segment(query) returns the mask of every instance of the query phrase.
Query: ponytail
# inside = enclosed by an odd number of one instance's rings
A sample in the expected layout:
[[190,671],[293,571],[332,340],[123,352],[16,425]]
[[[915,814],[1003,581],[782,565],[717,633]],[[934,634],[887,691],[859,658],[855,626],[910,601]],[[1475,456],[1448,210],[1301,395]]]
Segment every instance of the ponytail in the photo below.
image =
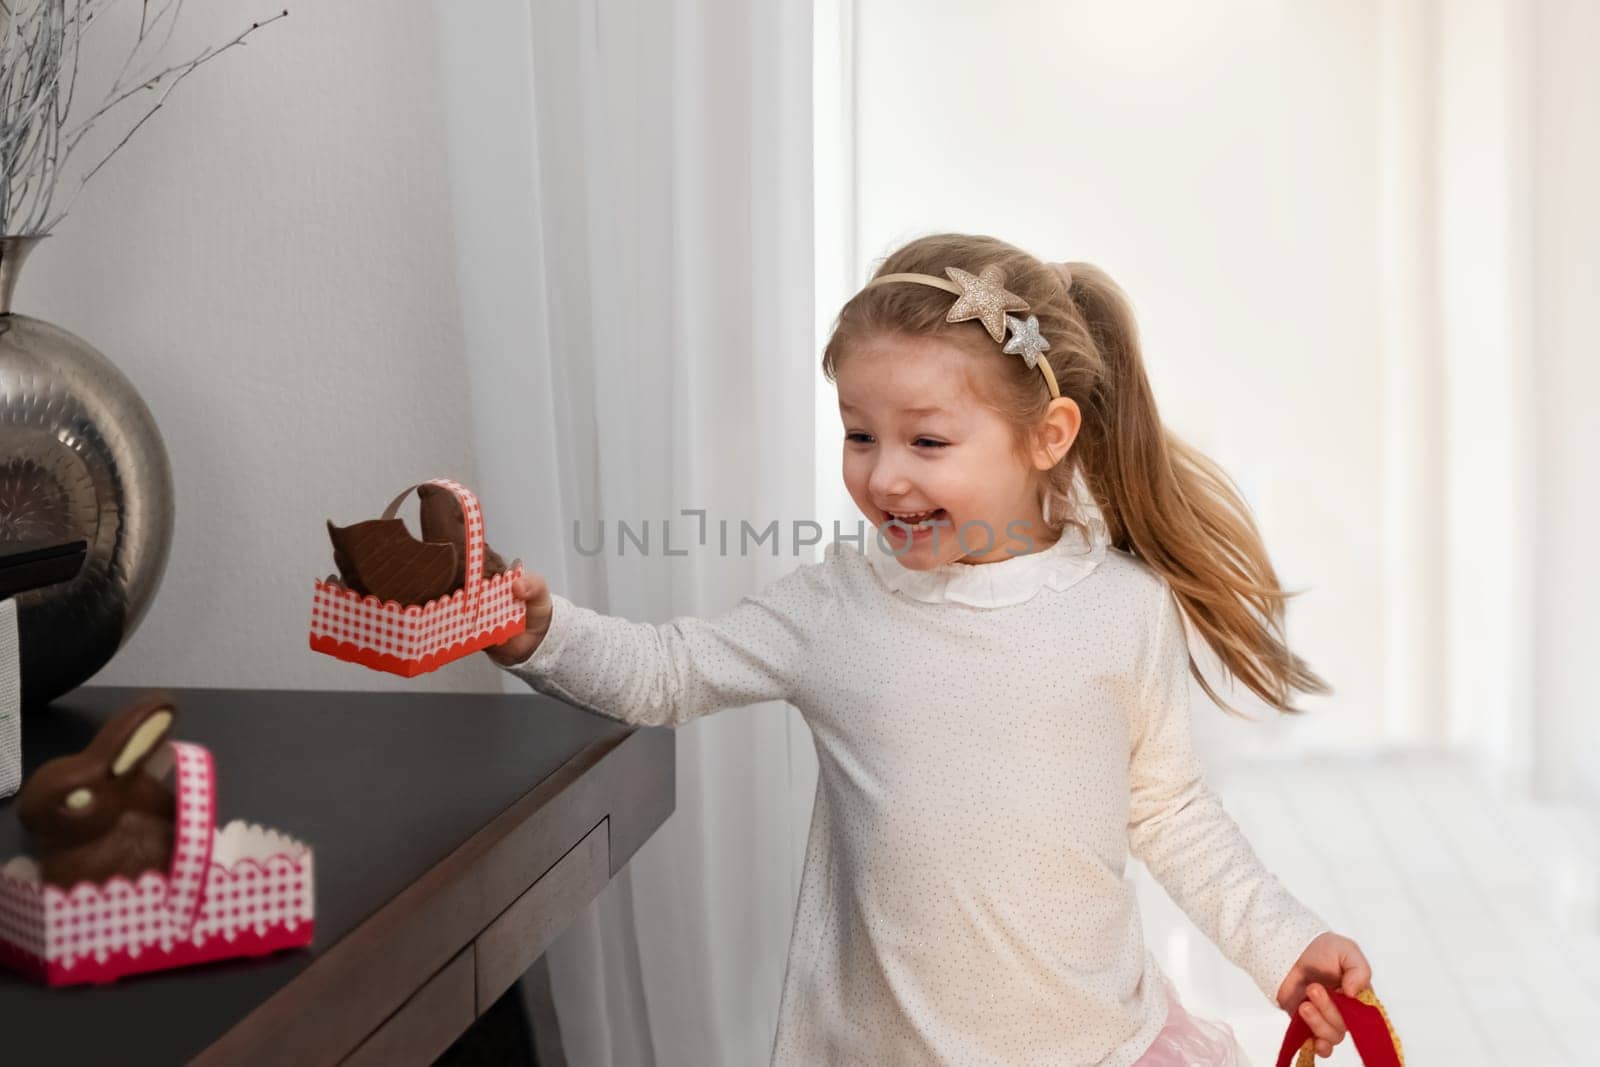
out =
[[[1112,545],[1136,556],[1165,578],[1184,613],[1218,656],[1224,669],[1279,712],[1300,713],[1290,702],[1292,691],[1327,694],[1331,688],[1288,648],[1284,631],[1284,604],[1292,594],[1282,590],[1248,506],[1228,476],[1214,462],[1164,428],[1142,363],[1136,325],[1126,294],[1103,271],[1085,262],[1057,265],[1072,304],[1082,316],[1105,369],[1090,395],[1076,447],[1084,480],[1100,510]],[[1191,657],[1190,669],[1210,698],[1226,711],[1235,711],[1218,696]]]

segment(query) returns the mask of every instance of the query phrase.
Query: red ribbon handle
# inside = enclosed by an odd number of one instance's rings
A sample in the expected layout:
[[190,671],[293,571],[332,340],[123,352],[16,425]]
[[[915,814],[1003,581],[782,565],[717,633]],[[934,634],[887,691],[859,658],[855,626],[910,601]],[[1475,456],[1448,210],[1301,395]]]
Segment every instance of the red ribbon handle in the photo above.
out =
[[[1344,1021],[1365,1067],[1403,1067],[1404,1061],[1400,1040],[1376,995],[1369,987],[1354,997],[1330,989],[1330,996]],[[1296,1013],[1292,1018],[1276,1061],[1276,1067],[1287,1067],[1298,1049],[1299,1055],[1297,1067],[1310,1067],[1313,1062],[1315,1036],[1307,1022]]]

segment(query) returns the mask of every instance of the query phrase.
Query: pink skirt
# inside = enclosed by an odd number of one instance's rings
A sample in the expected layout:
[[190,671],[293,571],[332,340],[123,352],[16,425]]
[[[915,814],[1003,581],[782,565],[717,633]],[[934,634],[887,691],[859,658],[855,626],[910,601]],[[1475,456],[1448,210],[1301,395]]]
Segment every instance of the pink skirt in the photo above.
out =
[[1132,1067],[1251,1067],[1250,1062],[1228,1024],[1190,1014],[1183,1006],[1171,981],[1163,974],[1169,1007],[1166,1022],[1150,1047]]

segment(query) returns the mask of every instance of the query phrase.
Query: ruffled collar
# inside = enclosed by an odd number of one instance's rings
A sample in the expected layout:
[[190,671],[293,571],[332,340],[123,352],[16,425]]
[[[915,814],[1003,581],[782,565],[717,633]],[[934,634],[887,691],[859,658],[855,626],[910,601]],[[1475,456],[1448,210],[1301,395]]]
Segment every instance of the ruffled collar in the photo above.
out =
[[1109,543],[1104,522],[1096,513],[1083,517],[1090,530],[1088,536],[1070,523],[1056,542],[1044,549],[983,564],[948,563],[928,571],[904,567],[890,549],[881,544],[876,530],[867,531],[865,557],[888,589],[927,603],[951,602],[979,608],[1009,607],[1027,601],[1044,589],[1062,591],[1084,578],[1102,562]]

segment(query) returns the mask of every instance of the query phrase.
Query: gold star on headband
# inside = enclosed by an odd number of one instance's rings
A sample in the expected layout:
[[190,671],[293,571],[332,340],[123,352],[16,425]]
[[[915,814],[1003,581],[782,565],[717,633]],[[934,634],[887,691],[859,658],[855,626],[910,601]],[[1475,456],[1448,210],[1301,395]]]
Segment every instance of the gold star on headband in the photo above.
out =
[[1037,366],[1041,353],[1048,350],[1050,346],[1040,333],[1037,316],[1031,314],[1024,320],[1008,315],[1004,319],[1011,332],[1011,337],[1002,350],[1007,354],[1022,355],[1027,365],[1031,369]]
[[994,341],[999,344],[1005,337],[1005,312],[1013,310],[1026,311],[1029,306],[1025,300],[1003,288],[1004,272],[998,264],[991,264],[982,268],[978,277],[957,267],[946,267],[946,273],[961,289],[960,295],[947,314],[947,322],[956,323],[976,318],[980,320]]

